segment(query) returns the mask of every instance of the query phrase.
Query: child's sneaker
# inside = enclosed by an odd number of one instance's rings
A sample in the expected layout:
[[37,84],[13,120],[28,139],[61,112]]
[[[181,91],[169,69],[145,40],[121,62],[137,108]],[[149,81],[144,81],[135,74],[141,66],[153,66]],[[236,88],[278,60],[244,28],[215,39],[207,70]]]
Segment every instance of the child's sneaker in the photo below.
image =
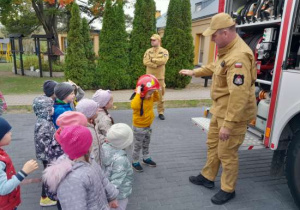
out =
[[151,167],[156,167],[156,163],[154,161],[153,162],[151,158],[147,158],[145,161],[144,158],[142,163]]
[[51,200],[50,198],[46,197],[45,198],[41,197],[40,202],[40,206],[46,207],[47,206],[52,206],[57,205],[57,201]]
[[132,163],[132,167],[136,170],[135,171],[139,172],[143,172],[143,169],[139,162],[135,163]]

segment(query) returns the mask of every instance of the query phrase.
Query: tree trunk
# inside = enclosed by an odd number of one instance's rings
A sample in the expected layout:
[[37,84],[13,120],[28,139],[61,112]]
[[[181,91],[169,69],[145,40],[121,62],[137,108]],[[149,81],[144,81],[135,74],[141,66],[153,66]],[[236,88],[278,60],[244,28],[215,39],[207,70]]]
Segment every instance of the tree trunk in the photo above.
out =
[[[57,18],[55,14],[48,14],[50,15],[45,14],[44,8],[48,9],[52,9],[56,7],[57,4],[56,3],[52,5],[45,3],[41,0],[32,0],[32,6],[37,16],[37,17],[42,25],[46,35],[53,35],[54,37],[52,44],[53,45],[58,48],[59,48],[59,43],[57,29]],[[53,56],[53,60],[57,60],[58,56]]]

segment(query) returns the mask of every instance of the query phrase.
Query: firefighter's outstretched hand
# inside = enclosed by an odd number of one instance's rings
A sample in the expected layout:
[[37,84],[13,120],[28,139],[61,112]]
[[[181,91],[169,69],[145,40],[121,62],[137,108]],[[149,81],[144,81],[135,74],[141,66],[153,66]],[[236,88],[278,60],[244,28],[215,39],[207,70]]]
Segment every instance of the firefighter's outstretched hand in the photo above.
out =
[[189,76],[194,76],[194,71],[192,70],[183,69],[179,71],[179,74]]
[[219,139],[223,141],[225,141],[229,139],[230,133],[230,129],[229,129],[225,127],[221,127],[219,134]]

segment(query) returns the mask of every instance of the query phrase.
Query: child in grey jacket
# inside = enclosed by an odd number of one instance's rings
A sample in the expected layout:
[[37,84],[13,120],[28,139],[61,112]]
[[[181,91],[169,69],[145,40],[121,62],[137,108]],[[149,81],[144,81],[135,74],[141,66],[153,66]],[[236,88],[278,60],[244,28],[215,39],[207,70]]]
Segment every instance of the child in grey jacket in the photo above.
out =
[[117,198],[119,206],[116,210],[125,210],[127,206],[128,201],[128,197],[131,195],[132,191],[133,174],[133,170],[131,166],[131,163],[128,158],[125,150],[132,144],[133,140],[133,133],[131,128],[127,125],[123,123],[113,124],[109,130],[107,134],[107,143],[102,144],[103,152],[103,157],[102,164],[105,169],[105,173],[108,178],[112,184],[114,184],[119,191],[119,194]]
[[68,157],[69,158],[60,158],[49,166],[44,172],[43,179],[49,187],[49,190],[53,192],[57,192],[58,199],[63,210],[107,210],[118,207],[118,203],[116,199],[119,191],[110,183],[103,173],[99,165],[94,160],[89,158],[92,141],[92,136],[90,132],[86,127],[79,125],[74,126],[68,126],[63,129],[60,134],[60,139],[59,141],[63,150]]
[[[49,151],[50,146],[53,142],[54,132],[55,134],[55,128],[52,119],[54,101],[50,97],[43,95],[35,98],[33,102],[33,108],[34,112],[37,117],[37,119],[34,130],[34,140],[36,151],[36,158],[41,161],[45,169],[50,161],[50,157],[47,155],[53,151]],[[58,202],[54,201],[47,197],[44,183],[42,186],[42,191],[40,201],[40,206],[49,206],[56,205]]]

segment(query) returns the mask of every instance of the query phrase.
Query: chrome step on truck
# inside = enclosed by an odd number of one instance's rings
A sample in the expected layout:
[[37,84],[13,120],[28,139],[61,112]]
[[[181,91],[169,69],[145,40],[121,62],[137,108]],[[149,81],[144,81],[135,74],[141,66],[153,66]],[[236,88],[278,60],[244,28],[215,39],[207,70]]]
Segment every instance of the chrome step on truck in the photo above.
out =
[[[245,139],[243,143],[240,147],[239,150],[248,150],[257,149],[261,149],[265,148],[263,141],[261,136],[254,134],[257,133],[250,128],[249,128],[245,136]],[[209,128],[210,120],[209,118],[199,117],[194,117],[196,118],[192,118],[192,122],[200,128],[205,132],[207,133]]]

